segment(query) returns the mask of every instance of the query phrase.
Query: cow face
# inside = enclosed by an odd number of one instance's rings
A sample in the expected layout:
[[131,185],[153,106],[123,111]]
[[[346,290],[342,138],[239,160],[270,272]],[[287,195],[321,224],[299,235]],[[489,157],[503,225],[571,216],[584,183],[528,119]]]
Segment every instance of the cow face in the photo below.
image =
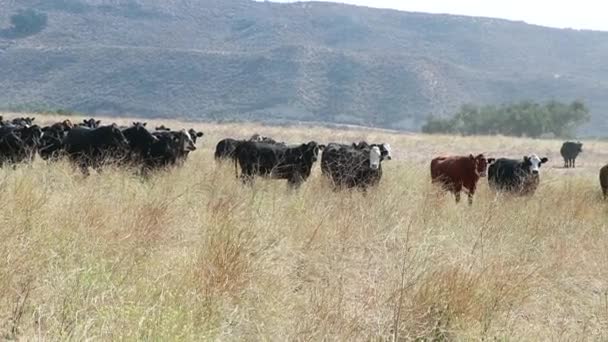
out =
[[318,159],[319,150],[319,145],[315,142],[314,141],[310,141],[309,143],[301,145],[301,147],[304,151],[305,152],[300,155],[299,159],[305,158],[306,161],[310,161],[310,163],[315,163]]
[[114,145],[124,149],[128,149],[129,147],[129,143],[128,141],[123,134],[116,124],[112,124],[110,127],[110,133],[112,141]]
[[178,132],[177,139],[183,152],[188,152],[195,151],[196,149],[195,143],[189,133],[184,129],[182,129],[182,130]]
[[374,146],[370,149],[369,153],[370,167],[373,170],[378,170],[380,166],[380,164],[382,157],[382,153],[379,147],[378,146]]
[[390,144],[386,143],[384,143],[379,146],[382,154],[382,159],[391,160],[392,158],[392,150]]
[[197,139],[198,138],[203,137],[204,133],[203,132],[199,132],[193,129],[189,129],[188,132],[191,138],[196,145]]
[[480,154],[477,156],[470,155],[470,158],[473,162],[475,166],[475,172],[481,177],[486,177],[487,175],[487,169],[488,165],[494,162],[494,158],[490,158],[486,159],[483,154]]
[[124,130],[123,133],[124,135],[129,141],[131,148],[139,148],[141,149],[149,147],[152,144],[158,141],[158,138],[153,135],[145,128],[146,124],[145,123],[135,122],[131,127]]
[[548,158],[545,157],[541,158],[534,154],[530,156],[524,156],[523,167],[525,171],[527,171],[532,174],[537,175],[539,174],[541,165],[547,162],[548,162]]
[[579,153],[583,152],[582,148],[583,144],[579,142],[576,143],[577,150]]
[[96,120],[93,118],[89,118],[91,119],[83,119],[83,122],[79,125],[86,127],[88,127],[94,129],[99,127],[101,122],[99,121],[101,120]]

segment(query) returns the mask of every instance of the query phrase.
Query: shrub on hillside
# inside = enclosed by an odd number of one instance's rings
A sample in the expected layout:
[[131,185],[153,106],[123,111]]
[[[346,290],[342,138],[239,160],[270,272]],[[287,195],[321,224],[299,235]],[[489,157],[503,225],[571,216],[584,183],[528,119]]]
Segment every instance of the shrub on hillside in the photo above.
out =
[[12,25],[10,28],[1,31],[2,36],[10,38],[23,37],[35,34],[40,32],[46,28],[49,19],[45,13],[38,12],[32,9],[18,11],[17,13],[11,16],[10,21]]
[[517,136],[538,137],[544,134],[551,134],[561,137],[572,135],[575,129],[590,119],[589,111],[583,102],[577,101],[568,104],[552,101],[542,104],[530,101],[525,101],[514,104],[497,106],[490,105],[486,106],[463,105],[458,113],[451,118],[438,118],[431,115],[421,130],[425,133],[457,133],[465,135],[503,134],[509,136]]

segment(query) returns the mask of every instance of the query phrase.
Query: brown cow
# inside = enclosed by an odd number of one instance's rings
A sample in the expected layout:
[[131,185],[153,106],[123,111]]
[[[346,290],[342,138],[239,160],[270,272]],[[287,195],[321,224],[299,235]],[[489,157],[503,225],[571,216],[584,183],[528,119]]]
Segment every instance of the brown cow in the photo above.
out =
[[604,199],[608,199],[608,165],[604,165],[600,170],[599,177],[603,195]]
[[431,165],[431,176],[433,184],[441,184],[445,190],[454,193],[457,204],[460,200],[460,193],[464,187],[468,192],[468,202],[472,205],[472,200],[476,189],[476,185],[480,177],[485,177],[487,166],[492,163],[495,159],[486,159],[482,153],[476,157],[471,154],[470,156],[454,156],[438,157],[432,160]]

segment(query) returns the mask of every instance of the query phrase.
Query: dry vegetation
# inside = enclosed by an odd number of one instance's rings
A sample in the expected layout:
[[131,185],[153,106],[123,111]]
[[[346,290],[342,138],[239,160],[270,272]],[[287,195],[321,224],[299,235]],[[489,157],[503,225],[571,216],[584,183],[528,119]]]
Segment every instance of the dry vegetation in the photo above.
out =
[[[126,171],[112,170],[84,178],[65,163],[47,165],[38,159],[35,164],[0,171],[0,339],[82,340],[86,339],[223,340],[364,340],[455,339],[570,340],[585,337],[602,340],[608,338],[608,262],[607,206],[600,199],[597,171],[606,157],[607,143],[587,142],[577,170],[562,170],[558,153],[561,142],[493,137],[456,137],[411,135],[362,130],[336,131],[320,128],[275,128],[250,125],[194,125],[207,133],[185,167],[160,174],[145,182]],[[385,176],[379,188],[365,195],[357,192],[332,193],[316,168],[312,179],[297,191],[290,191],[283,181],[259,181],[251,188],[241,186],[235,179],[233,165],[215,165],[211,153],[218,138],[246,136],[257,132],[288,141],[380,141],[392,143],[397,158],[384,164]],[[494,197],[483,178],[473,206],[456,205],[451,196],[441,196],[429,183],[428,161],[438,153],[485,152],[492,156],[520,156],[533,152],[550,157],[537,194],[530,198]],[[183,123],[169,123],[172,127],[189,126]]]

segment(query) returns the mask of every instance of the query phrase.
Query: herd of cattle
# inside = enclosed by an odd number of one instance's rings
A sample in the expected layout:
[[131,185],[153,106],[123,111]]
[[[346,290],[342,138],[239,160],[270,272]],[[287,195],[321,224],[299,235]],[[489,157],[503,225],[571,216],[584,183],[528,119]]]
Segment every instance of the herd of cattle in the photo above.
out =
[[[139,168],[144,175],[151,170],[182,164],[196,147],[197,138],[204,134],[193,129],[172,130],[164,126],[156,127],[154,131],[147,130],[145,123],[135,122],[130,126],[102,125],[98,120],[90,119],[74,125],[69,119],[42,127],[34,124],[35,118],[25,117],[6,121],[0,115],[0,165],[28,162],[37,154],[45,160],[52,161],[65,157],[87,175],[90,167],[98,170],[107,164]],[[349,144],[330,143],[326,145],[312,141],[298,145],[290,145],[256,134],[247,140],[223,139],[216,145],[215,156],[216,161],[233,161],[237,175],[244,183],[251,184],[257,176],[278,179],[285,179],[291,187],[298,187],[309,178],[314,164],[321,154],[321,171],[331,182],[335,190],[350,188],[366,189],[378,184],[382,177],[382,162],[393,158],[390,144],[361,142]],[[479,179],[488,175],[489,186],[494,190],[524,195],[533,194],[539,184],[541,166],[549,160],[545,157],[541,158],[536,155],[524,156],[521,160],[502,158],[498,159],[488,158],[481,154],[476,156],[445,156],[434,158],[430,166],[432,182],[453,193],[458,203],[462,191],[466,192],[471,204]],[[560,151],[566,167],[575,167],[575,159],[582,150],[581,142],[565,142]],[[600,169],[600,182],[604,196],[608,197],[608,165]]]
[[145,127],[145,123],[134,122],[131,126],[101,125],[99,120],[90,119],[74,125],[69,119],[42,127],[34,123],[35,118],[26,117],[6,121],[0,116],[0,165],[30,162],[37,153],[42,159],[54,161],[64,156],[87,175],[89,167],[97,169],[108,163],[133,167],[140,167],[145,172],[152,169],[183,163],[190,152],[194,151],[197,138],[204,134],[193,129],[174,131],[162,126],[151,132]]

